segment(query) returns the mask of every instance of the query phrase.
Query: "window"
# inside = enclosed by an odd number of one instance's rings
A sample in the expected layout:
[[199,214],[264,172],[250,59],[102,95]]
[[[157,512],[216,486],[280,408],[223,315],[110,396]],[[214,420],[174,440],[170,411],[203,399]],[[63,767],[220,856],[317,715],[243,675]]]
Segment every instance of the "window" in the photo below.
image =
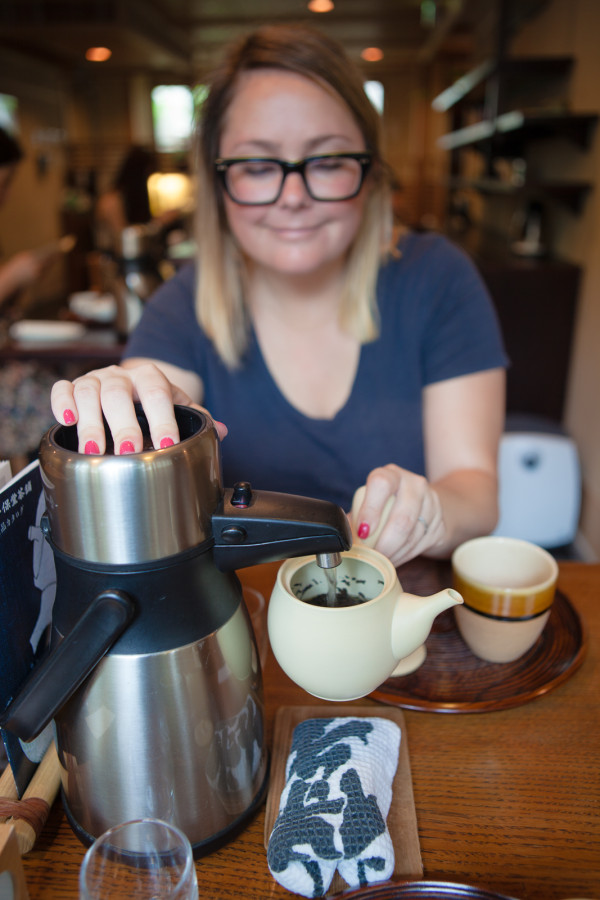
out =
[[372,80],[364,82],[364,89],[371,102],[379,114],[383,114],[384,104],[384,88],[382,83],[378,81],[373,81]]
[[194,94],[188,86],[182,85],[161,85],[154,88],[151,94],[155,147],[162,152],[174,152],[183,150],[188,147],[193,128],[194,112]]
[[16,97],[6,94],[0,93],[0,128],[12,134],[17,131],[17,108],[18,102]]

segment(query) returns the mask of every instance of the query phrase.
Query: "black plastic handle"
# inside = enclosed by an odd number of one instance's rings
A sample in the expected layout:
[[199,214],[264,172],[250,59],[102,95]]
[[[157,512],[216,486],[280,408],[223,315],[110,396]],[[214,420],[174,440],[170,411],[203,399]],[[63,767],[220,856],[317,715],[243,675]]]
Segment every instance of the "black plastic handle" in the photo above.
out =
[[216,565],[222,572],[266,562],[305,555],[343,552],[351,547],[352,535],[347,517],[340,507],[331,502],[269,491],[253,491],[250,485],[245,482],[225,490],[221,506],[211,517],[214,538],[213,557]]
[[16,697],[0,717],[0,726],[12,732],[25,741],[30,741],[38,735],[91,672],[133,619],[136,610],[134,602],[128,594],[117,590],[106,590],[97,595],[71,630],[40,664],[35,667]]

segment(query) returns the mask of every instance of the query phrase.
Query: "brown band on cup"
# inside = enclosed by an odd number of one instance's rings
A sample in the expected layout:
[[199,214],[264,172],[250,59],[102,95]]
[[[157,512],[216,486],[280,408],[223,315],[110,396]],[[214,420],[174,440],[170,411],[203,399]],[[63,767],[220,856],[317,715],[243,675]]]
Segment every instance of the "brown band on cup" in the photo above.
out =
[[517,616],[511,615],[509,616],[497,615],[485,612],[473,606],[470,606],[468,602],[464,600],[464,608],[468,609],[473,612],[485,618],[501,622],[523,622],[532,620],[544,615],[548,612],[548,608],[542,610],[530,615]]
[[552,604],[555,593],[555,583],[547,584],[537,591],[527,590],[517,588],[501,590],[484,589],[461,577],[460,573],[454,571],[454,587],[462,595],[465,605],[472,610],[492,618],[500,619],[519,620],[531,619],[547,611]]

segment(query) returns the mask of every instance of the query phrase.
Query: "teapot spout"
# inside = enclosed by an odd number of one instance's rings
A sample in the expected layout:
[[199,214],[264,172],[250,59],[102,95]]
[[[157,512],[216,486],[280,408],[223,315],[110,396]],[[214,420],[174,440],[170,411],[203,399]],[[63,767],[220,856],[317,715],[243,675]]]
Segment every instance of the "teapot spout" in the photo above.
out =
[[459,593],[452,589],[445,589],[428,597],[422,597],[406,593],[402,593],[398,600],[394,613],[392,624],[392,651],[397,660],[403,659],[424,643],[430,632],[435,617],[445,610],[463,603],[463,599]]

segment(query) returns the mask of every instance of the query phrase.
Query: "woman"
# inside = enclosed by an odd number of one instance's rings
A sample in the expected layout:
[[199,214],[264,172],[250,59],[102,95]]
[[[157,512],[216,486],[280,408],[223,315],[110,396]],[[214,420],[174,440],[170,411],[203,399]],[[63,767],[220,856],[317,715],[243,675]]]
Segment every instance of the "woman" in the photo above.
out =
[[121,247],[121,235],[125,228],[134,225],[153,225],[157,234],[163,236],[181,220],[181,212],[178,208],[166,211],[159,216],[153,217],[151,210],[148,186],[148,179],[157,170],[158,164],[156,154],[141,146],[134,145],[127,152],[116,175],[111,189],[100,196],[96,205],[95,215],[96,225],[96,244],[101,251],[119,254]]
[[[50,261],[47,257],[33,251],[21,251],[0,264],[0,306],[13,297],[16,293],[32,284],[42,273]],[[23,151],[18,141],[8,132],[0,127],[0,207],[3,206],[8,196],[19,165],[23,157]]]
[[104,453],[103,411],[120,453],[139,451],[142,439],[131,400],[142,401],[156,448],[178,441],[172,403],[203,403],[216,419],[221,438],[225,483],[247,478],[256,487],[329,498],[349,509],[354,491],[366,481],[367,491],[354,527],[363,540],[376,528],[389,497],[394,504],[376,546],[397,565],[421,553],[445,557],[461,540],[493,529],[497,514],[496,454],[503,423],[505,357],[489,298],[469,261],[441,237],[406,235],[390,253],[391,209],[386,172],[379,150],[379,118],[364,93],[360,76],[339,46],[310,28],[273,26],[258,30],[233,47],[213,80],[202,114],[199,137],[198,267],[179,274],[156,293],[128,345],[123,364],[54,386],[52,406],[58,421],[78,424],[80,452]]
[[118,171],[111,189],[100,196],[96,205],[97,243],[101,249],[114,250],[118,245],[121,233],[128,225],[148,223],[152,218],[150,207],[147,183],[149,177],[156,168],[154,154],[145,148],[138,146],[132,146],[126,155]]
[[[0,367],[0,458],[10,458],[14,471],[28,462],[30,457],[36,454],[41,436],[52,424],[52,416],[48,402],[48,394],[57,376],[56,370],[31,362],[9,362]],[[14,254],[5,261],[0,261],[0,310],[6,328],[14,316],[21,292],[32,285],[55,259],[55,255],[26,250]],[[12,134],[0,128],[0,211],[6,201],[24,154],[20,144]]]

